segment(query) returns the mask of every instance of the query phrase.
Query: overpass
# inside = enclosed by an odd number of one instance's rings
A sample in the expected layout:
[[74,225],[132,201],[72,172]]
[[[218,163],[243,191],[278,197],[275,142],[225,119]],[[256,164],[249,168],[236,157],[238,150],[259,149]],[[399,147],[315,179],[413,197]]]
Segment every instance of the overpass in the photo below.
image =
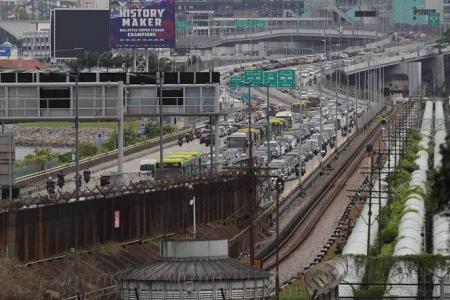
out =
[[[284,48],[305,48],[310,49],[314,48],[319,49],[325,47],[322,41],[325,37],[333,43],[338,43],[340,38],[342,43],[348,46],[354,46],[359,45],[368,40],[375,40],[384,37],[383,32],[364,30],[360,30],[356,27],[339,31],[338,28],[334,29],[326,28],[307,28],[294,27],[288,28],[267,29],[255,32],[237,33],[227,34],[222,32],[220,35],[202,36],[181,36],[177,37],[177,48],[182,49],[189,49],[193,48],[204,53],[209,50],[215,55],[221,55],[242,52],[259,52],[261,56],[267,56],[260,53],[268,51],[264,48],[270,48],[269,42],[279,43],[279,47]],[[253,44],[261,43],[256,51],[253,46],[247,51],[244,45]],[[229,48],[234,50],[224,51],[220,52],[220,48]],[[233,48],[238,46],[245,48],[238,51]]]
[[[444,59],[446,55],[450,54],[450,47],[446,47],[441,49],[437,49],[430,46],[426,46],[421,43],[411,52],[401,52],[392,53],[386,56],[377,57],[373,57],[359,61],[355,64],[342,67],[337,67],[352,77],[354,82],[356,78],[360,78],[362,73],[376,74],[381,73],[387,73],[387,78],[394,74],[404,74],[408,76],[408,86],[409,96],[418,95],[422,88],[422,82],[426,81],[430,82],[434,92],[435,90],[443,86],[445,80],[444,63]],[[374,85],[382,84],[381,82]],[[378,76],[376,75],[368,75],[371,76]],[[374,80],[379,82],[379,79]]]

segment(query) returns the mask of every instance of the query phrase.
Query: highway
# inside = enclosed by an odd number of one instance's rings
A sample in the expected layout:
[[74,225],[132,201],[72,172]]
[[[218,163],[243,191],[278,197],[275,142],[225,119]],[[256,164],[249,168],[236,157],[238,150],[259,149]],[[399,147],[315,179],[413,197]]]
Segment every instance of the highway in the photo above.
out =
[[[159,147],[154,147],[154,148],[139,152],[131,155],[124,158],[124,173],[127,173],[125,180],[125,182],[138,180],[138,173],[140,161],[143,159],[159,159]],[[202,153],[208,153],[210,148],[200,144],[196,139],[192,142],[183,144],[180,148],[175,141],[164,145],[164,156],[166,157],[178,151],[198,151]],[[99,181],[99,177],[106,172],[113,172],[117,171],[117,160],[106,163],[100,164],[95,167],[91,168],[93,180],[89,183],[88,187],[93,188]],[[288,93],[283,93],[279,90],[275,89],[269,89],[271,103],[272,103],[290,106],[290,105],[297,100]],[[74,190],[74,183],[69,181],[74,178],[74,173],[66,175],[66,181],[67,183],[63,190]],[[263,99],[266,97],[266,92],[264,88],[255,88],[251,91]],[[306,91],[310,91],[314,93],[318,93],[319,86],[317,84],[300,89],[302,92]],[[45,191],[44,187],[32,187],[23,190],[40,194]],[[302,68],[313,67],[311,68],[321,69],[320,63],[310,64],[302,65]],[[335,96],[329,91],[323,90],[321,94],[333,97]],[[363,111],[363,103],[361,100],[357,102],[361,104],[358,110],[358,114]],[[361,60],[364,56],[354,56],[355,62]],[[339,98],[345,101],[345,95],[340,94]],[[354,98],[350,98],[350,102],[354,102]],[[220,145],[224,145],[222,138]],[[318,76],[319,82],[320,80],[320,76]],[[342,138],[338,137],[338,141]]]

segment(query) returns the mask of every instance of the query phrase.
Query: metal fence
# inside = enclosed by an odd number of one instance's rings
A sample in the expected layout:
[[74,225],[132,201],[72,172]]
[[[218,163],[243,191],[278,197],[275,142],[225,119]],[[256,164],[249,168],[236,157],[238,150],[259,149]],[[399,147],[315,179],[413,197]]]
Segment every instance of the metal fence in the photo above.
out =
[[[39,172],[43,170],[42,165],[41,163],[35,163],[33,164],[28,164],[23,166],[16,169],[16,176],[17,178],[25,176]],[[55,158],[47,162],[45,166],[45,169],[49,169],[57,167],[59,165],[59,161]]]
[[63,192],[42,196],[0,201],[0,255],[14,256],[23,261],[32,261],[54,256],[75,249],[83,249],[113,241],[120,242],[145,238],[190,227],[193,221],[186,183],[192,184],[196,201],[197,223],[202,224],[224,220],[240,210],[239,218],[243,218],[247,211],[240,208],[256,196],[248,190],[254,190],[255,183],[244,179],[250,176],[235,171],[216,173],[206,173],[201,176],[186,178],[182,181],[164,180],[154,182],[146,181],[87,189],[81,190],[78,202],[74,193]]
[[423,283],[409,284],[377,283],[368,284],[356,283],[341,283],[337,289],[338,291],[337,295],[339,299],[416,299],[450,299],[450,284]]

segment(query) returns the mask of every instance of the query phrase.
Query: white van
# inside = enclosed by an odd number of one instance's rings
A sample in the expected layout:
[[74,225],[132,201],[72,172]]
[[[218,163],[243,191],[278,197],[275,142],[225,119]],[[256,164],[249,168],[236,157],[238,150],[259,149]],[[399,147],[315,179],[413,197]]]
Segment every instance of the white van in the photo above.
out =
[[140,161],[139,173],[140,177],[141,175],[145,175],[154,177],[156,168],[156,160],[154,159],[145,159]]

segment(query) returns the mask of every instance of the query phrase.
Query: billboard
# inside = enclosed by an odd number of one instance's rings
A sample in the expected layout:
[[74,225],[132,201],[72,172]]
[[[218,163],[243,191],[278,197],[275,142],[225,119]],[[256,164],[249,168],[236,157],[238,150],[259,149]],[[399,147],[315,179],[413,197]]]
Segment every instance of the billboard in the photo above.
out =
[[56,9],[52,11],[50,33],[51,45],[51,56],[59,58],[70,57],[75,57],[80,54],[80,50],[102,52],[109,50],[109,43],[108,39],[109,33],[109,10],[79,9]]
[[110,0],[110,35],[109,42],[111,48],[175,48],[175,0]]

